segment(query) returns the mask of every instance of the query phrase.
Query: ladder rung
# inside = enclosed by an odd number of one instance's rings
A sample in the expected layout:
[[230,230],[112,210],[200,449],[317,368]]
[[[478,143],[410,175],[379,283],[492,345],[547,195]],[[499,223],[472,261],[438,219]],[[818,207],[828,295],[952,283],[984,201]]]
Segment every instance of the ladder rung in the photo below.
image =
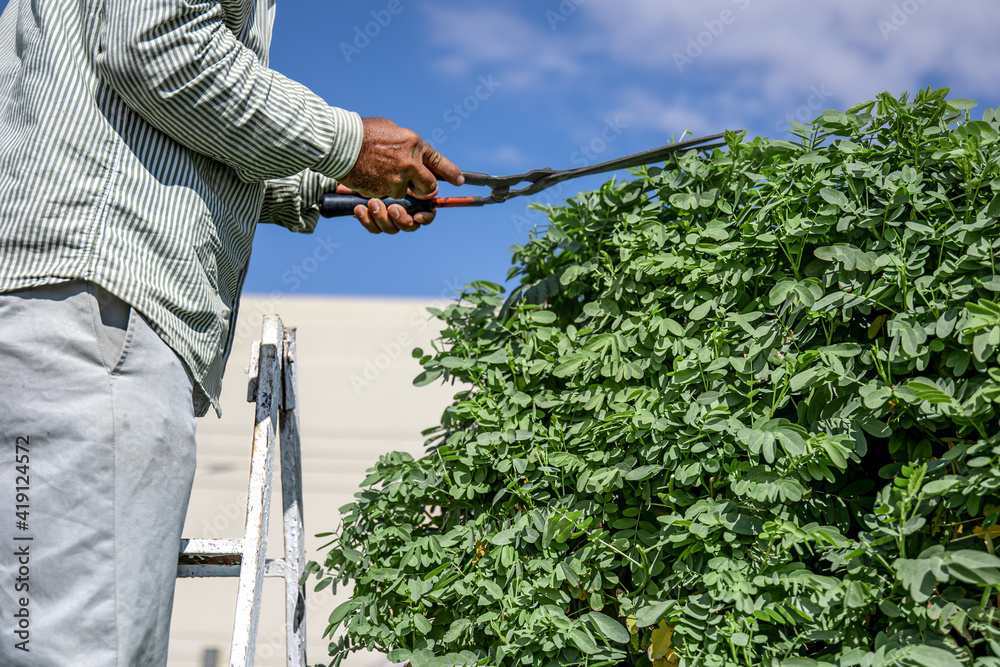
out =
[[[181,557],[179,560],[177,577],[182,578],[228,577],[240,577],[241,567],[239,562],[234,564],[215,562],[211,560],[194,562]],[[287,578],[289,571],[285,559],[266,559],[264,577],[278,577]],[[214,556],[196,556],[202,559],[212,559]]]
[[211,563],[205,564],[191,564],[179,563],[177,574],[178,578],[232,577],[240,577],[241,567],[239,564],[231,565]]
[[243,551],[243,540],[239,538],[219,538],[215,539],[195,538],[181,539],[180,550],[180,554],[202,554],[225,555],[240,555]]
[[183,565],[189,565],[236,566],[237,574],[242,559],[243,539],[205,539],[195,538],[181,540],[178,564]]
[[279,559],[267,559],[265,563],[265,568],[264,577],[286,577],[288,572],[287,564],[284,558]]

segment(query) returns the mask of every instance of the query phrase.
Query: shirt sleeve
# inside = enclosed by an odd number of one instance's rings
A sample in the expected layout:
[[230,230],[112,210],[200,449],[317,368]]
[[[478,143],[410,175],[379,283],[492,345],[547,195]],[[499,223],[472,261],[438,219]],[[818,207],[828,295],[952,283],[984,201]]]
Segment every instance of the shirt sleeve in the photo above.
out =
[[263,205],[259,222],[281,225],[295,232],[313,233],[320,217],[319,205],[322,195],[335,191],[338,182],[321,174],[306,170],[294,176],[267,181]]
[[362,146],[363,126],[358,114],[329,106],[306,87],[262,65],[256,53],[242,44],[226,25],[224,9],[215,0],[104,0],[101,4],[95,61],[102,78],[147,122],[186,147],[232,166],[243,180],[253,183],[297,174],[307,169],[336,180],[351,171]]

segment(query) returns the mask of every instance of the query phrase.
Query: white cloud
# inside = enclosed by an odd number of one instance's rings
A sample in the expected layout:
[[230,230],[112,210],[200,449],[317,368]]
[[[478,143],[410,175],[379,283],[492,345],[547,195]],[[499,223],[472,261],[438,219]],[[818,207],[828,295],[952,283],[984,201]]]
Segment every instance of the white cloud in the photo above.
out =
[[510,93],[556,96],[584,95],[600,113],[621,113],[650,129],[667,132],[743,124],[750,118],[774,118],[777,126],[785,116],[813,106],[817,89],[825,92],[822,108],[841,107],[869,98],[884,90],[914,92],[931,80],[951,86],[958,95],[993,101],[1000,96],[1000,81],[994,65],[1000,60],[1000,44],[994,29],[1000,22],[1000,4],[992,0],[897,0],[893,2],[865,0],[707,0],[686,3],[679,0],[564,0],[577,8],[553,29],[544,13],[560,6],[549,0],[517,13],[498,4],[452,9],[433,4],[428,8],[436,28],[431,37],[440,51],[439,72],[464,76],[489,66],[506,83]]
[[613,110],[610,115],[617,116],[630,126],[646,127],[661,132],[666,140],[672,136],[677,140],[684,131],[690,131],[696,134],[714,133],[714,121],[719,115],[717,108],[707,109],[703,103],[691,99],[688,94],[667,103],[647,90],[636,87],[630,87],[623,90],[617,97],[617,101],[620,105]]
[[438,70],[448,75],[463,76],[478,73],[484,68],[502,68],[504,84],[512,88],[530,88],[542,85],[545,76],[552,74],[572,81],[583,73],[583,68],[563,40],[543,33],[540,26],[513,12],[500,10],[493,7],[456,9],[434,4],[423,6],[432,27],[431,41],[442,52],[435,64]]
[[792,101],[811,85],[825,84],[843,102],[859,101],[883,90],[914,90],[928,75],[943,74],[952,83],[983,94],[996,95],[1000,88],[994,65],[1000,55],[1000,40],[996,39],[994,26],[1000,21],[1000,4],[986,0],[953,3],[942,0],[905,0],[893,3],[852,0],[805,2],[790,0],[732,0],[686,3],[645,0],[590,0],[580,7],[604,38],[607,56],[621,65],[694,77],[738,77],[741,71],[754,71],[758,88],[772,102]]
[[501,145],[493,150],[476,153],[477,158],[481,158],[482,162],[486,164],[498,165],[504,167],[511,167],[521,171],[526,171],[534,167],[532,158],[526,153],[518,147],[511,145]]

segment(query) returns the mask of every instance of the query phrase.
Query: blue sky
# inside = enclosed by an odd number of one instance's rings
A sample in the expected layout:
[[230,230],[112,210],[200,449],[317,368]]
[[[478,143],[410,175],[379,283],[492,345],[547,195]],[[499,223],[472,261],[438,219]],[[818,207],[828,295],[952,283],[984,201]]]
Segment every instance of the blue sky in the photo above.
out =
[[[309,86],[330,103],[369,116],[384,116],[418,132],[464,170],[506,174],[544,167],[563,168],[601,161],[662,145],[686,130],[699,135],[746,127],[754,135],[787,137],[788,119],[810,120],[829,108],[844,108],[886,90],[896,93],[928,87],[950,86],[953,96],[978,100],[977,117],[984,108],[1000,106],[999,45],[1000,4],[989,0],[883,2],[868,0],[687,0],[368,0],[360,1],[278,0],[271,67]],[[433,224],[413,234],[370,235],[352,218],[322,220],[314,235],[299,235],[263,224],[258,232],[245,292],[261,294],[329,294],[448,297],[462,284],[481,279],[504,282],[510,263],[509,246],[526,241],[534,225],[544,225],[544,215],[526,208],[532,200],[551,204],[601,184],[605,176],[570,182],[540,195],[482,208],[441,210]],[[442,194],[487,194],[484,188],[446,186]]]

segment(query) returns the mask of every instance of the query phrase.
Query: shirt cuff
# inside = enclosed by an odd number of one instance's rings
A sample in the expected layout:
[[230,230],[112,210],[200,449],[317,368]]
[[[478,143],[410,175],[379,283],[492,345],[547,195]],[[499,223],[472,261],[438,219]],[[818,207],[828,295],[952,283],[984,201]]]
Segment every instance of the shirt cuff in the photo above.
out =
[[332,179],[339,180],[353,169],[360,153],[363,141],[364,129],[361,117],[357,113],[334,107],[329,107],[329,122],[332,127],[333,146],[329,154],[311,169]]
[[320,202],[323,195],[336,191],[337,181],[320,174],[307,170],[295,176],[267,181],[264,199],[259,219],[259,223],[270,223],[282,225],[294,232],[307,233],[313,232],[320,218]]

